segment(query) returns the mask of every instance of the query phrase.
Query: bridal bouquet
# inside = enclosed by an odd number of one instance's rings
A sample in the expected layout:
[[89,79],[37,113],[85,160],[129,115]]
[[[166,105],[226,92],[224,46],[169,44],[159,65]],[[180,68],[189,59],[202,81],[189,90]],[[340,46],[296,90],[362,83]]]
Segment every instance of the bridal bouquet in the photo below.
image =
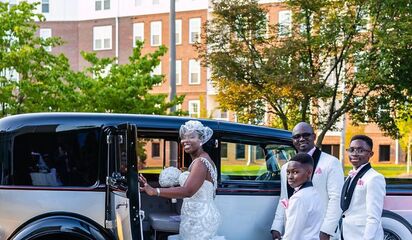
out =
[[171,187],[179,185],[179,177],[182,172],[177,168],[175,167],[169,167],[164,169],[160,172],[159,179],[159,183],[161,187]]

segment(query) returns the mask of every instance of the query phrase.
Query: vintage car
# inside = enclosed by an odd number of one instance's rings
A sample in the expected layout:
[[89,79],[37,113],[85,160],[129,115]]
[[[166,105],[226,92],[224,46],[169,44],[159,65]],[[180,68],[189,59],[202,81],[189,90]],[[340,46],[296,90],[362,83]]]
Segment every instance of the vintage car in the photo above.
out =
[[[149,196],[138,191],[138,174],[143,173],[153,186],[157,186],[159,173],[165,166],[176,166],[184,170],[191,162],[190,156],[184,153],[179,143],[179,127],[190,118],[148,115],[71,113],[37,113],[6,117],[0,120],[0,161],[1,165],[0,184],[0,239],[26,240],[45,239],[161,239],[178,231],[181,199],[171,200]],[[213,137],[203,146],[218,167],[218,187],[215,201],[223,216],[223,222],[219,230],[219,235],[238,240],[271,239],[270,230],[280,193],[279,169],[295,152],[292,145],[290,132],[271,128],[241,124],[223,121],[199,119],[214,130]],[[388,184],[383,223],[387,239],[412,239],[411,189],[409,184]]]

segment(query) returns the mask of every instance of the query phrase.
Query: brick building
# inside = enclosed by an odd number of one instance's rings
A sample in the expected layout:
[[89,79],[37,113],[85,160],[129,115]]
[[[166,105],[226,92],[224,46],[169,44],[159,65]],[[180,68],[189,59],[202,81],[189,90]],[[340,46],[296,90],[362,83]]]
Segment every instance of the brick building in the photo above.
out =
[[[132,52],[135,39],[145,40],[143,53],[151,52],[161,44],[169,45],[169,0],[29,0],[29,2],[40,2],[37,10],[45,15],[47,21],[40,23],[39,33],[42,37],[59,36],[65,41],[65,45],[49,49],[54,53],[64,53],[69,59],[71,65],[74,70],[80,70],[87,66],[86,61],[80,56],[81,51],[96,52],[99,57],[117,57],[119,63],[125,63]],[[234,114],[221,111],[215,99],[216,91],[208,80],[211,71],[200,65],[193,43],[200,40],[201,27],[211,15],[212,6],[209,0],[176,0],[176,90],[178,95],[185,94],[185,99],[181,107],[189,112],[190,116],[196,117],[220,119],[235,121]],[[396,141],[384,136],[375,125],[365,125],[354,127],[347,123],[345,144],[347,148],[350,136],[356,133],[364,133],[372,137],[375,141],[373,162],[380,163],[405,163],[405,155],[397,146]],[[278,0],[261,0],[260,2],[268,7],[269,11],[268,21],[272,24],[291,25],[291,12]],[[161,63],[154,73],[165,75],[165,81],[160,86],[155,86],[153,92],[158,93],[169,93],[169,55],[162,57]],[[323,149],[338,157],[341,132],[331,132],[325,137]],[[11,3],[15,4],[19,0],[7,0]]]

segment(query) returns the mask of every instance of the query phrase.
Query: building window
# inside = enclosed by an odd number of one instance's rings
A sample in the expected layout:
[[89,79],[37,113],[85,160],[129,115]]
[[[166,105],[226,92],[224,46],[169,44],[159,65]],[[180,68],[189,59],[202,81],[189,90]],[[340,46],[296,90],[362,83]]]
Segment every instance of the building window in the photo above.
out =
[[142,0],[135,0],[135,6],[141,6],[142,4]]
[[370,19],[368,11],[365,9],[358,11],[358,17],[359,21],[356,27],[356,30],[359,32],[366,32],[369,28],[369,19]]
[[107,50],[112,48],[112,27],[111,25],[109,26],[103,26],[93,27],[93,50]]
[[291,11],[289,10],[285,10],[287,11],[279,11],[278,16],[279,16],[278,20],[279,30],[278,34],[281,36],[285,36],[290,35],[291,31],[292,21]]
[[[258,38],[268,38],[269,36],[269,15],[267,14],[266,13],[264,21],[265,27],[263,28],[257,29],[255,33],[255,37]],[[236,37],[238,37],[237,35]]]
[[201,18],[193,18],[189,20],[189,43],[194,44],[192,43],[200,42],[201,21]]
[[[48,28],[41,28],[39,31],[40,37],[44,40],[45,40],[51,37],[52,35],[52,29]],[[48,46],[44,47],[46,51],[50,52],[52,50],[51,46]]]
[[151,76],[160,75],[162,75],[162,62],[161,62],[152,70],[151,75]]
[[214,113],[213,114],[213,118],[215,119],[224,120],[228,120],[228,112],[224,110],[220,109],[215,109]]
[[100,70],[101,71],[93,71],[92,76],[93,79],[102,78],[106,78],[109,74],[111,70],[112,66],[112,64],[108,64],[105,68]]
[[49,0],[42,0],[41,5],[42,13],[49,13]]
[[160,4],[160,0],[152,0],[152,4],[155,5],[159,5]]
[[224,110],[220,110],[220,118],[223,119],[228,119],[228,111]]
[[96,11],[105,10],[109,10],[110,8],[110,0],[95,0],[95,9]]
[[193,59],[189,60],[189,84],[200,84],[200,62]]
[[390,160],[390,145],[379,145],[379,162],[391,161]]
[[200,100],[191,100],[188,102],[189,106],[189,115],[190,117],[194,117],[196,118],[200,117]]
[[236,159],[239,160],[244,160],[245,158],[245,145],[243,144],[236,144]]
[[221,143],[221,158],[227,159],[228,155],[228,144],[226,143]]
[[151,46],[157,46],[161,45],[162,41],[161,34],[162,36],[162,22],[160,21],[154,21],[156,22],[151,22]]
[[[150,74],[152,77],[155,76],[162,75],[162,62],[160,62],[152,71]],[[154,85],[155,86],[161,86],[162,82],[160,82]]]
[[136,42],[137,40],[142,41],[144,41],[144,23],[134,23],[133,26],[133,47],[136,47]]
[[176,60],[176,85],[181,85],[182,81],[182,63],[181,65],[182,61],[180,60]]
[[338,144],[323,144],[322,147],[322,151],[331,155],[336,156],[334,157],[339,158],[340,152],[340,145]]
[[176,44],[181,44],[182,42],[182,20],[178,19],[179,20],[176,20],[175,29],[176,39],[175,37]]
[[0,71],[0,76],[4,77],[8,80],[15,81],[19,81],[19,75],[15,69],[11,68],[7,68]]
[[182,104],[179,104],[175,105],[175,110],[178,111],[182,111]]
[[256,155],[256,160],[264,160],[265,158],[265,154],[263,148],[259,146],[255,146],[256,152],[255,151]]
[[160,157],[160,143],[152,143],[152,157]]

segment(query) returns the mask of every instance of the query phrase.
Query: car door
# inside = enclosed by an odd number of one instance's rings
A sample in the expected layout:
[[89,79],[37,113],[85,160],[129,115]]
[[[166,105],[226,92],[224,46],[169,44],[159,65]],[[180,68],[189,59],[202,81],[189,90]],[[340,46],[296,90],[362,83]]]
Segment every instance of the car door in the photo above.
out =
[[139,215],[140,203],[140,198],[138,188],[138,174],[136,149],[137,129],[135,125],[127,124],[123,124],[115,127],[108,128],[107,133],[107,170],[106,215],[106,227],[112,230],[118,239],[143,239],[141,231],[141,216]]
[[222,215],[222,224],[219,230],[219,235],[223,235],[228,239],[271,239],[270,228],[272,223],[279,198],[280,192],[280,166],[291,157],[296,151],[286,142],[278,142],[273,139],[266,140],[242,135],[237,135],[232,133],[221,136],[220,143],[220,151],[219,172],[220,180],[215,201]]

